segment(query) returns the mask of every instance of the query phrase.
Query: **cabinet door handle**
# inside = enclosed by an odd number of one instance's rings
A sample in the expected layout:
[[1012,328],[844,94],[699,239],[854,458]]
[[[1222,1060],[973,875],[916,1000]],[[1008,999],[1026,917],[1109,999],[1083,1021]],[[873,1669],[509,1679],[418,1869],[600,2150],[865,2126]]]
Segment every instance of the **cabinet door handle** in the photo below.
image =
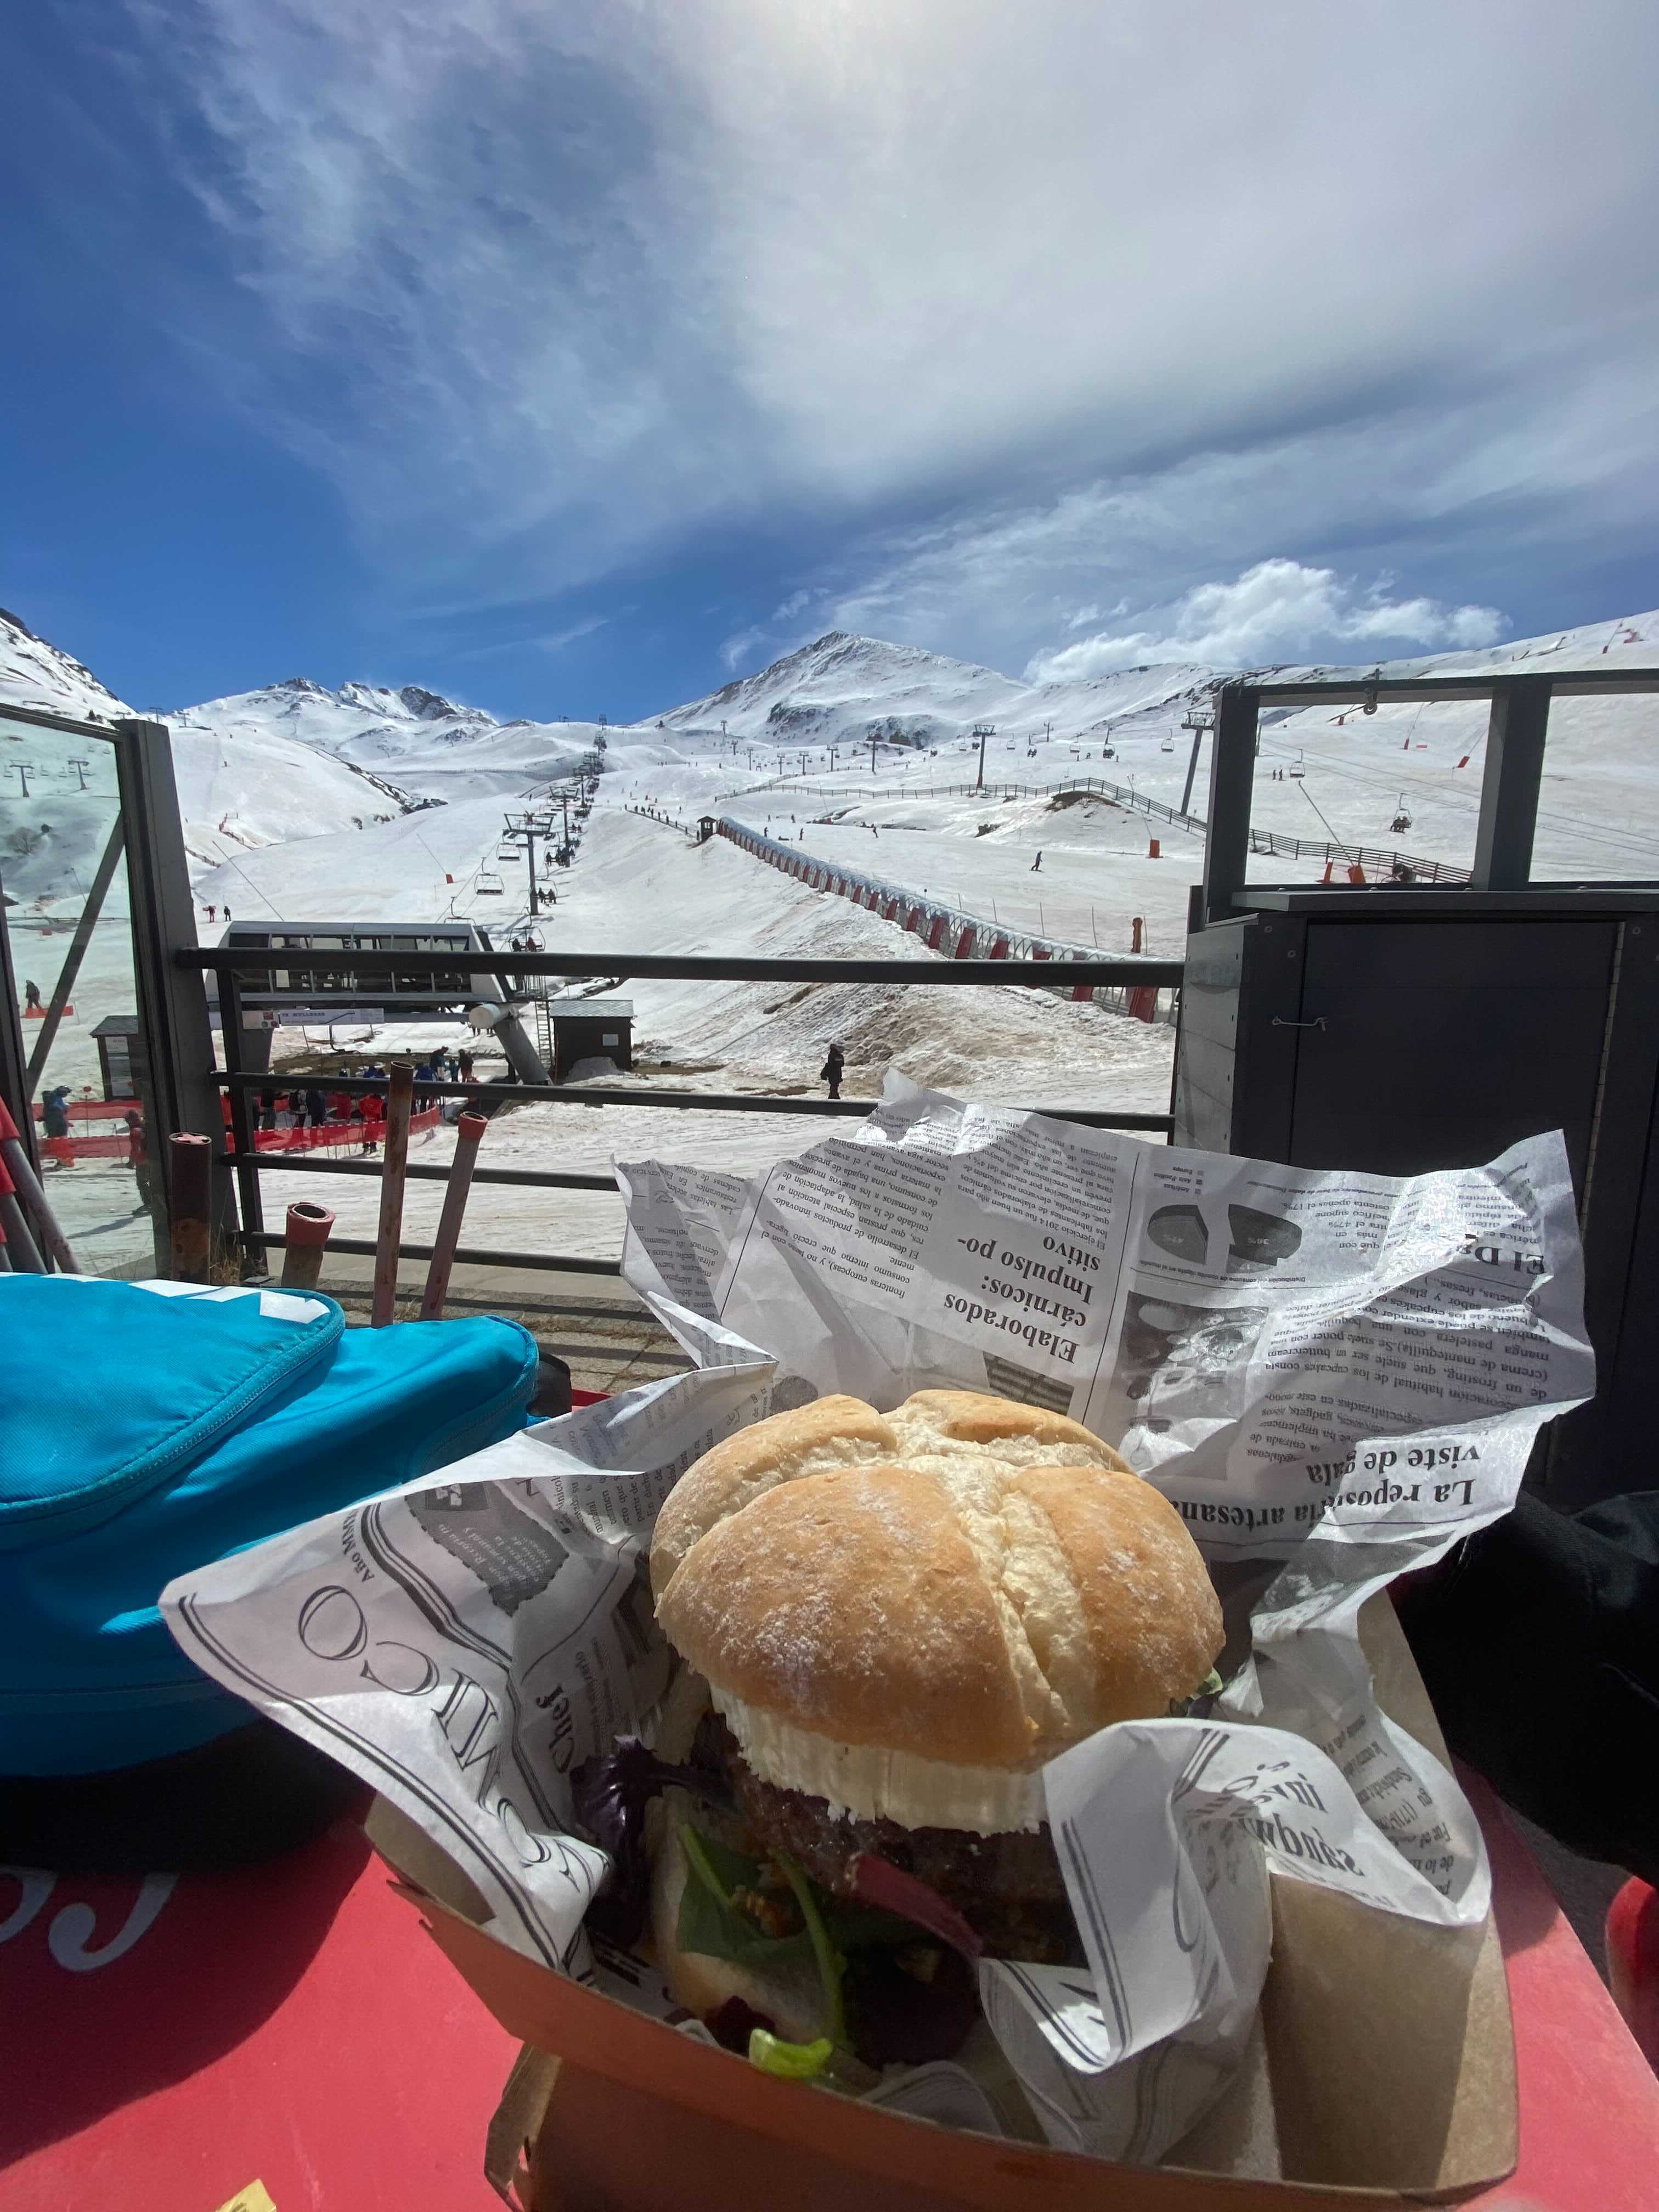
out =
[[1289,1021],[1275,1015],[1271,1020],[1270,1026],[1296,1029],[1314,1029],[1323,1030],[1327,1028],[1326,1018],[1319,1017],[1305,1021]]

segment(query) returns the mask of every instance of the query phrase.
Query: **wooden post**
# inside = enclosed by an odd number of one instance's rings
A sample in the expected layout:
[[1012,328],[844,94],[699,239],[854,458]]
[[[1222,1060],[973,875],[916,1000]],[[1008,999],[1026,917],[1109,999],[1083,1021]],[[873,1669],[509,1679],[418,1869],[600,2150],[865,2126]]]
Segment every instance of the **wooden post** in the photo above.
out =
[[432,1254],[419,1318],[423,1321],[441,1321],[480,1141],[488,1124],[484,1115],[464,1111],[459,1120],[457,1141]]
[[394,1066],[391,1076],[381,1182],[381,1202],[375,1259],[371,1323],[375,1328],[391,1324],[394,1315],[413,1086],[413,1067],[405,1061]]
[[191,1133],[176,1133],[168,1137],[171,1199],[171,1273],[174,1280],[202,1284],[210,1281],[210,1235],[212,1143],[206,1136]]

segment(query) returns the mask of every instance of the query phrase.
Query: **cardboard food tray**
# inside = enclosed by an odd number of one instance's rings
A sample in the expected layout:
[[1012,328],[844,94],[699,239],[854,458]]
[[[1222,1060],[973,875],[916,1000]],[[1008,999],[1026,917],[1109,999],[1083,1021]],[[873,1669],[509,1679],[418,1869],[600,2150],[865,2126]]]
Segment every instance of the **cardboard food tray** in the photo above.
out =
[[[491,2136],[490,2177],[531,2212],[659,2212],[705,2204],[724,2212],[942,2212],[946,2206],[1021,2212],[1291,2212],[1296,2208],[1449,2202],[1502,2179],[1516,2166],[1518,2132],[1514,2050],[1503,1960],[1492,1922],[1467,1932],[1428,1928],[1307,1884],[1273,1880],[1273,1951],[1252,2053],[1220,2101],[1155,2169],[953,2130],[803,2085],[777,2080],[530,1960],[487,1932],[482,1900],[464,1875],[396,1809],[377,1799],[368,1832],[436,1941],[497,2021],[526,2045]],[[1362,1612],[1359,1632],[1385,1711],[1443,1760],[1445,1747],[1386,1594]]]

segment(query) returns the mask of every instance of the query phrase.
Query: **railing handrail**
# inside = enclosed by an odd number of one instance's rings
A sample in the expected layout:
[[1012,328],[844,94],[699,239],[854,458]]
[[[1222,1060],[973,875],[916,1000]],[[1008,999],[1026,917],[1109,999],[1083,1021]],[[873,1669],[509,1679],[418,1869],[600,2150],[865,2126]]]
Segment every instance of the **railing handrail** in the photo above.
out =
[[1069,985],[1179,987],[1184,972],[1184,961],[1097,953],[1060,962],[978,959],[758,958],[737,956],[672,956],[623,953],[514,953],[503,948],[432,953],[344,949],[336,952],[301,951],[280,948],[181,946],[173,950],[174,964],[221,975],[280,968],[291,974],[346,971],[371,980],[400,972],[428,977],[453,975],[462,966],[477,973],[647,980],[783,982],[878,982],[1054,988],[1061,980]]

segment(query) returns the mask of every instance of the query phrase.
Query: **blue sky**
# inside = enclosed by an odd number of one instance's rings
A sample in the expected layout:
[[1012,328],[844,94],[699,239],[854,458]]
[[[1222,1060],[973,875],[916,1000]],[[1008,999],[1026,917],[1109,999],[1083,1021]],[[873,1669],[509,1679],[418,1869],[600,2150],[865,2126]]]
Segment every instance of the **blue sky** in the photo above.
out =
[[634,715],[698,694],[831,627],[854,628],[1015,670],[1076,674],[1156,658],[1356,659],[1527,634],[1659,605],[1659,137],[1650,124],[1659,11],[1632,0],[58,0],[11,15],[0,258],[0,599],[137,705],[165,709],[291,675],[422,683],[502,714]]

